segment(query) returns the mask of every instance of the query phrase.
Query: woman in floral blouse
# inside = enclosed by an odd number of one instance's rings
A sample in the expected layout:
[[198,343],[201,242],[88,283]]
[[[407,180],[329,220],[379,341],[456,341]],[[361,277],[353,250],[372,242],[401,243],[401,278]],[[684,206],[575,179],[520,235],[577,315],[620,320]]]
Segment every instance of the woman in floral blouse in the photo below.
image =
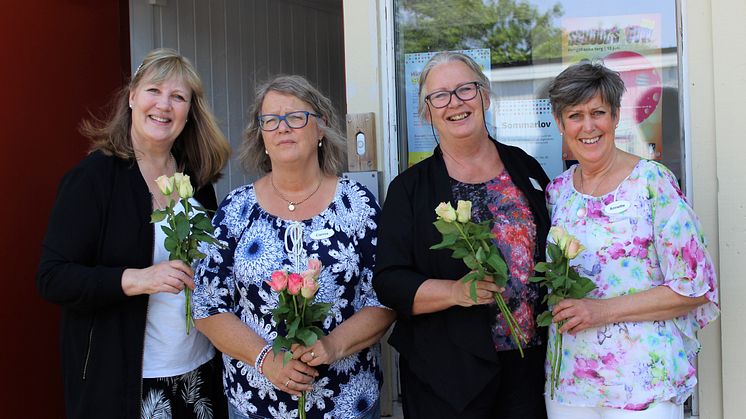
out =
[[[371,284],[375,255],[377,221],[379,209],[372,194],[357,182],[338,178],[346,144],[338,130],[331,102],[300,76],[281,76],[259,88],[246,133],[241,158],[249,172],[263,171],[265,175],[253,183],[233,190],[220,206],[213,220],[217,237],[226,247],[208,247],[206,257],[196,269],[194,312],[197,327],[224,353],[226,393],[232,418],[297,418],[297,397],[305,390],[307,418],[376,418],[380,416],[379,403],[381,373],[379,340],[393,320],[394,313],[380,304]],[[331,303],[330,313],[321,326],[326,335],[308,348],[293,348],[294,358],[284,365],[282,355],[274,356],[270,350],[272,341],[281,333],[272,319],[271,311],[278,306],[278,296],[267,283],[273,271],[286,267],[292,272],[302,272],[311,258],[318,259],[322,265],[316,301]]]
[[699,348],[695,332],[718,316],[718,294],[714,267],[706,249],[698,219],[681,191],[673,174],[660,163],[641,159],[615,147],[615,137],[624,85],[618,74],[602,66],[585,63],[569,67],[551,83],[549,92],[553,113],[566,145],[578,163],[552,181],[547,189],[547,199],[553,225],[563,226],[587,248],[571,263],[579,273],[592,279],[597,287],[586,299],[565,299],[553,307],[554,323],[550,329],[550,354],[554,333],[564,333],[563,354],[558,391],[553,401],[547,394],[547,409],[550,419],[616,418],[683,418],[683,403],[691,394],[696,382],[695,358]]

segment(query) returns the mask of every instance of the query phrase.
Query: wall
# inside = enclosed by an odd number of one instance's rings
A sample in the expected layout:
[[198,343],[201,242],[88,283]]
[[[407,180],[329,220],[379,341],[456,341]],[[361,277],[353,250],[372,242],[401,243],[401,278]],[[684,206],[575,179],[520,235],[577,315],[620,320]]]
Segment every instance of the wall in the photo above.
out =
[[4,220],[2,254],[4,268],[2,278],[3,302],[0,306],[0,317],[3,323],[3,343],[0,347],[0,368],[5,383],[0,394],[1,416],[9,418],[46,418],[63,417],[63,403],[58,344],[59,309],[39,298],[34,282],[41,242],[58,183],[63,173],[85,155],[87,143],[76,131],[77,124],[89,109],[94,110],[104,104],[112,91],[122,83],[129,66],[126,0],[40,0],[31,2],[17,2],[5,6],[0,14],[0,48],[3,58],[0,67],[0,80],[4,81],[1,117],[3,151],[0,155],[0,176],[3,180],[4,198],[0,207],[0,219]]
[[132,0],[130,5],[131,25],[132,65],[134,70],[149,50],[158,47],[170,47],[178,50],[192,61],[200,74],[209,100],[224,132],[234,150],[234,155],[216,187],[219,201],[231,190],[253,180],[257,174],[246,175],[235,159],[245,125],[247,108],[253,103],[255,86],[278,74],[297,74],[306,77],[331,99],[341,116],[345,113],[345,87],[343,73],[345,62],[342,38],[342,23],[341,0],[172,0],[159,2],[163,6],[154,6],[143,0]]
[[[716,212],[708,220],[709,237],[717,241],[722,311],[719,336],[714,331],[707,331],[706,351],[721,349],[721,365],[716,362],[711,364],[713,370],[720,366],[721,386],[717,379],[703,381],[702,392],[722,392],[722,417],[728,419],[742,418],[746,409],[746,398],[742,397],[746,385],[746,359],[743,355],[746,339],[743,322],[746,315],[746,285],[740,263],[746,254],[746,166],[743,162],[746,151],[744,132],[740,123],[743,119],[743,101],[746,96],[746,28],[743,23],[746,19],[746,3],[742,0],[709,0],[690,5],[704,10],[700,17],[690,14],[694,20],[689,25],[693,31],[698,25],[711,28],[711,49],[691,49],[702,56],[699,60],[692,60],[691,67],[706,76],[698,80],[693,79],[693,83],[701,82],[699,89],[708,89],[711,102],[703,101],[702,106],[711,106],[704,116],[706,133],[714,133],[714,144],[710,146],[708,136],[704,138],[706,145],[700,160],[698,150],[694,150],[695,163],[702,160],[706,167],[700,189],[695,189],[695,206],[700,204],[700,196],[708,212],[714,205]],[[719,417],[717,408],[713,406],[712,413],[703,410],[701,418],[706,419]],[[703,349],[704,361],[716,360],[717,354],[709,356]],[[701,116],[692,108],[692,121],[697,120]],[[695,135],[694,141],[700,141]]]

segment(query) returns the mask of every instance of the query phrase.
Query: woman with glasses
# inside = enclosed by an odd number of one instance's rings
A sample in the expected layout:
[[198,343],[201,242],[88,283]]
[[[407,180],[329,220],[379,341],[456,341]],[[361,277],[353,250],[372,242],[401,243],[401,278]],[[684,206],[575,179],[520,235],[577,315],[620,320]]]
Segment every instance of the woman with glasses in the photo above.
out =
[[[297,417],[297,397],[306,391],[305,409],[309,418],[380,418],[379,399],[381,376],[379,339],[394,319],[394,313],[379,302],[371,284],[379,209],[372,194],[360,184],[340,177],[346,144],[339,130],[331,102],[300,76],[281,76],[260,87],[250,117],[240,157],[247,171],[262,171],[264,175],[253,183],[233,190],[220,206],[213,221],[218,239],[226,245],[207,249],[207,256],[197,268],[194,301],[196,326],[226,355],[224,379],[232,418]],[[284,268],[297,273],[303,271],[312,257],[322,264],[316,301],[331,303],[331,309],[322,326],[325,336],[309,347],[292,348],[293,359],[284,364],[282,355],[274,356],[271,351],[272,341],[282,332],[272,320],[271,310],[277,307],[278,297],[267,282],[274,271]]]
[[[425,65],[420,78],[420,116],[433,127],[438,143],[433,155],[400,174],[390,184],[381,217],[374,286],[381,302],[397,311],[397,322],[389,341],[400,353],[400,370],[405,418],[491,418],[530,419],[546,417],[543,395],[543,367],[546,333],[535,324],[542,297],[537,286],[528,282],[536,262],[542,259],[549,225],[543,189],[549,180],[537,161],[518,148],[501,144],[490,137],[485,125],[485,111],[490,107],[489,82],[472,58],[459,53],[441,51]],[[430,250],[431,246],[441,241],[441,235],[434,226],[436,206],[441,202],[455,203],[459,200],[472,200],[472,220],[490,222],[494,241],[508,266],[509,280],[504,290],[487,278],[477,283],[476,301],[471,299],[469,285],[459,280],[470,272],[462,260],[452,258],[450,250]],[[521,356],[507,325],[496,306],[493,294],[500,292],[527,339],[522,345],[525,356]]]

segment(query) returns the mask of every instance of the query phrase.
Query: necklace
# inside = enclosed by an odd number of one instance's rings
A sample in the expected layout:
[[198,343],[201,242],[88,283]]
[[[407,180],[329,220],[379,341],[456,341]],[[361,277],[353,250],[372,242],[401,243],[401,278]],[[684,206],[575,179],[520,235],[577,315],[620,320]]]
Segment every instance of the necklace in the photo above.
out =
[[[617,154],[615,153],[612,163],[609,167],[600,177],[599,181],[591,191],[588,195],[593,196],[598,188],[604,181],[606,177],[611,171],[615,165],[616,159]],[[579,165],[579,169],[580,185],[581,192],[585,193],[582,170],[582,165]]]
[[323,180],[323,175],[320,179],[315,189],[307,196],[303,199],[299,201],[293,201],[285,197],[278,189],[275,185],[273,181],[273,176],[274,175],[270,174],[270,182],[272,187],[274,191],[282,200],[286,201],[288,205],[287,207],[289,211],[293,212],[297,206],[303,203],[309,199],[319,190]]

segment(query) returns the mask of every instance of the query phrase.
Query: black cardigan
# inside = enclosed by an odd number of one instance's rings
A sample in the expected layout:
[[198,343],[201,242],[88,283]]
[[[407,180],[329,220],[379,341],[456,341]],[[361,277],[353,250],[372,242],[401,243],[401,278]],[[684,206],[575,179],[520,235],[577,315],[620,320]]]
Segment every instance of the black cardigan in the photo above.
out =
[[[499,373],[500,367],[491,337],[488,306],[453,307],[440,312],[411,316],[415,294],[422,283],[430,278],[459,279],[469,271],[460,259],[452,259],[450,250],[431,251],[429,246],[441,242],[441,235],[432,224],[436,217],[434,209],[441,202],[453,202],[450,180],[439,146],[433,155],[400,174],[390,184],[380,218],[374,286],[380,301],[397,312],[398,318],[388,342],[405,358],[413,373],[430,385],[438,396],[460,411]],[[538,162],[519,148],[494,142],[502,161],[514,184],[523,192],[529,203],[537,229],[538,259],[543,260],[549,221],[543,189],[550,181]],[[542,190],[535,188],[529,178],[534,178]]]
[[[41,259],[37,276],[37,286],[44,299],[62,306],[60,341],[67,418],[140,418],[142,362],[148,295],[126,296],[121,288],[121,278],[125,268],[145,268],[152,264],[154,232],[150,219],[152,210],[151,195],[136,163],[94,152],[65,175],[60,185],[43,243]],[[215,209],[217,205],[214,189],[210,183],[195,193],[195,199],[208,209]]]

